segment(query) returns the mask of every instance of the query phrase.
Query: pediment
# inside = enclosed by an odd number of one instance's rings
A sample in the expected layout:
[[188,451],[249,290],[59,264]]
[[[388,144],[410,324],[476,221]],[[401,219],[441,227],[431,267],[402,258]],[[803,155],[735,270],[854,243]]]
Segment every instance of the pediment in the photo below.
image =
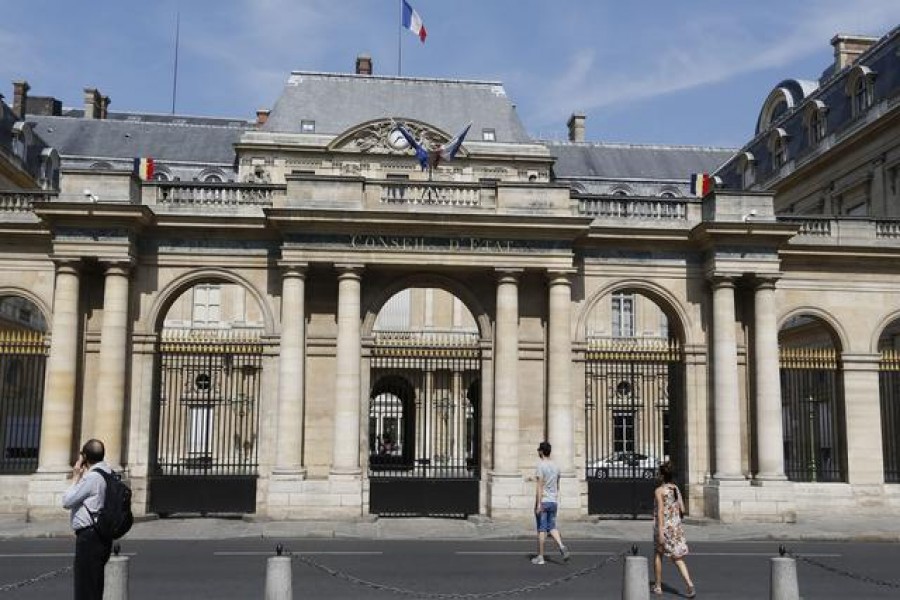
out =
[[[368,121],[347,130],[335,138],[328,147],[328,151],[335,151],[355,153],[406,156],[413,152],[407,147],[398,148],[390,144],[390,134],[398,123],[403,125],[411,134],[427,148],[436,148],[450,140],[453,136],[438,128],[418,120],[398,118]],[[461,148],[458,156],[466,156],[465,148]]]

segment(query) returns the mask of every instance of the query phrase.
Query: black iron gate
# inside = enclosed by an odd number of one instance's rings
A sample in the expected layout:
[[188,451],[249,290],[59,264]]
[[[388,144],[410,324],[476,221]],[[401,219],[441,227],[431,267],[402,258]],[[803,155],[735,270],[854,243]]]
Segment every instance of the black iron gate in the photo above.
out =
[[884,482],[889,483],[900,483],[900,435],[900,352],[894,349],[883,349],[881,353],[881,357],[879,373],[884,472]]
[[37,470],[42,411],[45,369],[48,349],[45,334],[37,331],[23,330],[0,330],[0,437],[3,453],[0,457],[0,474],[17,474],[32,473]]
[[678,435],[682,420],[679,412],[683,403],[683,358],[676,340],[646,338],[591,339],[586,353],[585,384],[586,477],[588,484],[588,513],[633,517],[652,514],[656,472],[661,461],[672,460],[677,472],[684,468],[682,447]]
[[836,349],[832,348],[800,348],[782,347],[780,351],[785,472],[790,481],[811,482],[844,482],[846,476],[843,427],[844,421],[841,381]]
[[262,346],[258,339],[243,339],[224,333],[194,331],[178,336],[165,336],[159,345],[157,394],[155,398],[156,423],[155,454],[149,481],[149,510],[158,514],[185,513],[255,513],[258,453],[259,402],[262,365]]
[[477,334],[460,333],[386,332],[376,332],[371,361],[371,382],[369,418],[369,446],[370,512],[378,515],[461,516],[478,513],[480,469],[479,453],[481,362],[481,352]]

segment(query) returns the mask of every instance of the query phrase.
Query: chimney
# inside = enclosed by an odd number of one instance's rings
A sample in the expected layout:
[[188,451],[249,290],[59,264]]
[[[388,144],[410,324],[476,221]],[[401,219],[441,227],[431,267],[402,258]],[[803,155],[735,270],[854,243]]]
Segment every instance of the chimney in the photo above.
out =
[[838,34],[831,39],[831,44],[834,48],[834,72],[837,73],[857,60],[859,56],[871,47],[879,38],[854,35]]
[[258,109],[256,112],[256,125],[260,126],[264,125],[267,121],[270,114],[270,109]]
[[26,114],[27,106],[27,94],[31,86],[25,80],[13,82],[14,95],[13,110],[19,119],[24,119]]
[[84,88],[84,119],[100,119],[100,102],[101,96],[96,88]]
[[585,120],[586,118],[584,114],[573,113],[570,117],[567,123],[569,132],[569,141],[574,142],[583,142],[585,135]]
[[111,101],[110,96],[101,96],[99,106],[99,119],[107,119],[108,113],[108,108]]
[[356,59],[356,67],[355,72],[359,75],[373,75],[373,65],[372,58],[366,54],[359,54]]

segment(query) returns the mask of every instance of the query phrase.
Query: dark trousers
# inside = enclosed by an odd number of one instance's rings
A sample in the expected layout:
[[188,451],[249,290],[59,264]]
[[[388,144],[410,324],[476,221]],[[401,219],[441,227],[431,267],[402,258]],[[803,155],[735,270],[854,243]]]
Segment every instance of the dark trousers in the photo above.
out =
[[91,526],[78,531],[76,535],[76,543],[74,569],[75,600],[102,600],[104,587],[104,569],[111,552],[111,542],[103,541]]

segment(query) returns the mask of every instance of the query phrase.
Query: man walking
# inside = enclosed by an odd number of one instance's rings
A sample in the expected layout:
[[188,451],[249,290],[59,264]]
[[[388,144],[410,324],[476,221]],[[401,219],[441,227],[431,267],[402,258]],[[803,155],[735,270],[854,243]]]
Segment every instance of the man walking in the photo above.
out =
[[569,551],[562,541],[556,525],[556,518],[558,507],[558,499],[560,472],[559,468],[550,460],[550,456],[552,448],[550,443],[544,441],[539,444],[538,451],[540,459],[536,471],[536,479],[535,512],[538,535],[538,553],[532,560],[532,564],[541,565],[545,564],[544,549],[547,533],[551,536],[556,543],[563,560],[568,560],[570,555]]
[[94,526],[95,515],[103,508],[106,490],[106,482],[99,470],[111,473],[110,467],[104,462],[105,448],[101,440],[91,439],[84,444],[72,472],[73,483],[63,495],[63,507],[71,510],[71,525],[76,535],[76,544],[74,566],[75,600],[102,600],[104,587],[104,569],[111,552],[112,540],[106,540],[101,537]]

